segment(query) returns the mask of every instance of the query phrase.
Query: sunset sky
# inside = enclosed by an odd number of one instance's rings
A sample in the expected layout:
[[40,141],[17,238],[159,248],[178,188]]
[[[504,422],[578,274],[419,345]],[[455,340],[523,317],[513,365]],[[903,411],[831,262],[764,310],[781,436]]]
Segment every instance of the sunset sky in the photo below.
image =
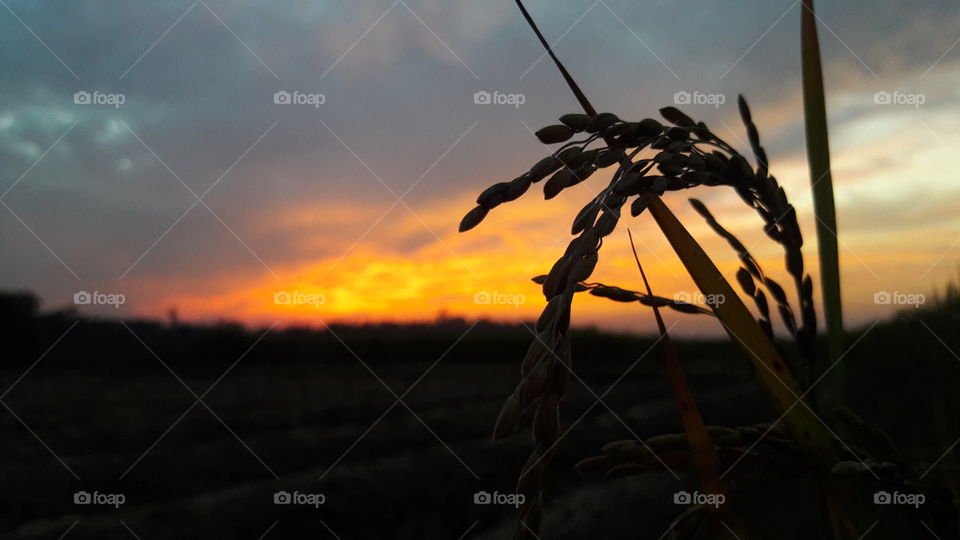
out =
[[[250,324],[432,320],[440,314],[501,320],[532,319],[545,303],[531,276],[546,273],[569,241],[570,220],[610,176],[601,175],[546,202],[538,183],[520,201],[495,209],[477,229],[460,235],[456,226],[481,189],[516,177],[549,152],[531,133],[579,107],[511,0],[403,0],[244,2],[214,0],[59,2],[4,0],[0,6],[0,289],[36,291],[46,310],[73,306],[78,291],[124,295],[122,306],[80,305],[79,312],[102,315],[162,317],[173,306],[186,321],[237,320]],[[818,2],[836,194],[846,317],[854,326],[911,306],[874,304],[879,291],[931,295],[956,276],[960,250],[960,18],[951,2],[904,2]],[[736,106],[737,93],[747,96],[775,174],[799,211],[808,267],[816,277],[816,243],[803,138],[799,40],[800,6],[794,1],[642,2],[619,0],[529,1],[528,8],[595,106],[633,120],[654,116],[680,92],[720,95],[726,103],[679,106],[748,154]],[[760,231],[760,220],[726,187],[667,194],[665,200],[730,279],[736,269],[736,256],[691,209],[686,198],[698,196],[753,252],[771,275],[784,277],[781,252]],[[641,287],[625,234],[629,225],[656,293],[670,297],[695,288],[648,215],[626,221],[606,242],[593,280],[635,289]],[[648,311],[584,296],[575,302],[575,324],[641,332],[655,328]],[[676,331],[687,335],[718,332],[713,320],[687,317]],[[473,96],[479,91],[521,96],[522,104],[476,104]],[[275,294],[286,292],[303,303],[276,303]],[[304,103],[274,103],[278,91]]]

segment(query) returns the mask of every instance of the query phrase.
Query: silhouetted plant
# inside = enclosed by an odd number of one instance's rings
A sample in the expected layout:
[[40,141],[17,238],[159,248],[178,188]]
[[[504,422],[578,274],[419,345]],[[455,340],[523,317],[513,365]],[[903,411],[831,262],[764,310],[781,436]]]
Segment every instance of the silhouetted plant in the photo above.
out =
[[[504,404],[493,431],[496,440],[516,432],[525,411],[532,412],[534,449],[520,473],[517,490],[526,496],[514,538],[536,538],[543,514],[543,474],[561,436],[559,405],[573,368],[570,341],[571,306],[575,293],[585,292],[619,301],[636,301],[654,309],[669,364],[681,374],[673,386],[678,399],[694,408],[657,308],[665,306],[686,313],[712,312],[754,367],[759,382],[782,416],[770,426],[710,427],[684,419],[685,433],[638,441],[620,441],[604,446],[602,455],[580,462],[580,470],[597,470],[620,476],[640,473],[669,459],[674,465],[697,468],[702,480],[723,489],[722,484],[704,477],[702,441],[706,441],[715,461],[734,463],[748,456],[761,461],[772,473],[812,472],[820,481],[829,513],[831,536],[857,539],[876,514],[865,494],[880,487],[924,489],[899,457],[883,444],[852,448],[837,437],[804,399],[816,374],[816,324],[812,279],[805,273],[802,250],[803,240],[794,208],[773,176],[747,103],[741,95],[737,101],[756,166],[702,123],[671,106],[659,110],[666,123],[652,118],[628,122],[609,112],[597,113],[542,36],[520,0],[518,6],[585,111],[562,115],[559,122],[535,132],[541,143],[562,145],[512,181],[497,183],[482,192],[459,226],[462,233],[475,227],[497,206],[521,198],[533,184],[543,181],[543,194],[548,200],[604,168],[615,167],[610,182],[579,211],[570,228],[575,237],[547,274],[533,279],[541,285],[547,303],[536,324],[536,336],[521,364],[521,380]],[[701,186],[727,186],[762,217],[764,233],[784,249],[786,270],[793,280],[800,311],[796,315],[782,286],[766,274],[741,241],[720,225],[702,202],[692,199],[693,208],[735,249],[742,264],[736,275],[742,290],[755,301],[760,320],[755,320],[708,257],[661,200],[663,194]],[[604,239],[615,230],[629,201],[629,212],[634,218],[648,209],[701,290],[724,300],[705,308],[654,296],[647,285],[647,294],[587,281],[597,266]],[[718,532],[716,513],[699,504],[680,514],[671,528],[671,538],[694,538]],[[797,343],[802,357],[794,364],[804,384],[799,384],[775,347],[767,293],[772,299],[785,328]],[[843,429],[855,440],[883,441],[879,430],[842,409]],[[915,522],[898,521],[883,536],[892,538],[919,531]]]
[[[513,181],[498,183],[483,191],[461,224],[461,232],[476,227],[491,210],[526,193],[530,185],[544,180],[543,194],[547,200],[584,180],[599,169],[616,166],[611,182],[583,208],[573,220],[571,231],[577,235],[548,274],[533,279],[542,285],[547,304],[536,325],[537,336],[522,363],[520,383],[504,405],[495,429],[495,438],[507,436],[517,428],[523,410],[533,409],[535,448],[521,474],[519,488],[528,498],[522,517],[527,526],[535,529],[542,507],[541,485],[544,467],[559,437],[559,404],[572,364],[569,345],[570,310],[574,293],[585,291],[617,301],[635,301],[653,307],[665,306],[686,313],[711,313],[708,308],[606,285],[587,282],[597,264],[603,239],[613,232],[628,201],[633,217],[645,212],[648,195],[688,189],[700,186],[731,186],[763,218],[767,235],[785,247],[788,270],[795,278],[804,314],[799,328],[782,286],[766,275],[741,242],[720,226],[698,200],[693,205],[737,251],[744,267],[737,277],[746,293],[756,301],[764,331],[773,339],[766,296],[755,284],[759,281],[774,299],[787,330],[794,336],[807,356],[804,366],[812,364],[815,333],[811,279],[803,274],[802,241],[794,210],[774,178],[767,174],[767,162],[745,100],[739,98],[740,107],[757,160],[756,171],[738,151],[699,122],[670,106],[660,111],[667,124],[650,117],[637,122],[624,121],[612,113],[563,115],[560,123],[538,130],[535,135],[545,144],[565,143]],[[650,151],[649,157],[639,157],[643,151]]]

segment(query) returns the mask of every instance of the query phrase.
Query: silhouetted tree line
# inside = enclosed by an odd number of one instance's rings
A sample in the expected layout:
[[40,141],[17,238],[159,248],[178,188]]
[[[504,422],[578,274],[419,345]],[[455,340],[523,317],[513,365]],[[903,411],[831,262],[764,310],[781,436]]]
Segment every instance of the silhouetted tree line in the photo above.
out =
[[[201,369],[207,365],[221,370],[246,353],[243,363],[338,362],[356,362],[355,356],[370,364],[393,362],[434,362],[462,337],[444,361],[514,362],[524,354],[530,342],[533,323],[507,324],[485,321],[475,323],[459,318],[442,318],[436,322],[400,324],[331,325],[329,331],[318,323],[318,328],[296,327],[275,328],[264,335],[266,328],[249,328],[235,322],[196,324],[139,319],[122,320],[85,316],[74,310],[42,312],[37,296],[30,292],[0,292],[0,345],[3,351],[1,364],[5,367],[32,364],[63,335],[62,340],[48,352],[42,364],[52,369],[108,370],[119,373],[159,368],[157,357],[167,364]],[[600,339],[606,334],[594,328],[577,331],[574,343],[586,361],[602,350],[604,356],[632,360],[652,343],[649,338],[623,335],[615,339]]]

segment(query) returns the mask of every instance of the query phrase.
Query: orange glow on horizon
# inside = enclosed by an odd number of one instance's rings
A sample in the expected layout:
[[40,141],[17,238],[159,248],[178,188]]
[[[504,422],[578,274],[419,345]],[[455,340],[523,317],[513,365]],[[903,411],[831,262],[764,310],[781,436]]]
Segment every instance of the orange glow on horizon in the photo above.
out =
[[[319,326],[331,322],[349,323],[431,321],[442,315],[505,321],[535,320],[545,302],[531,276],[546,273],[572,237],[567,226],[580,208],[606,180],[601,177],[566,191],[552,201],[544,202],[535,184],[526,198],[494,209],[479,227],[465,234],[456,233],[459,220],[473,205],[474,192],[443,201],[431,200],[414,206],[415,215],[398,204],[384,217],[387,206],[348,204],[303,204],[251,221],[255,230],[293,240],[291,263],[270,265],[279,278],[269,274],[221,276],[207,284],[195,275],[187,284],[139,283],[137,314],[158,317],[174,305],[184,320],[236,320],[244,323]],[[873,295],[884,290],[927,294],[956,276],[949,255],[938,264],[943,232],[956,224],[945,214],[891,236],[888,230],[862,226],[848,231],[843,226],[850,221],[870,219],[869,209],[861,206],[870,185],[902,176],[902,171],[883,170],[846,176],[837,187],[842,236],[841,257],[846,318],[853,324],[889,315],[898,307],[875,305]],[[627,218],[605,243],[597,270],[590,280],[637,290],[641,287],[623,227],[630,226],[655,293],[669,298],[697,290],[650,217]],[[766,269],[786,287],[790,283],[783,271],[782,251],[761,233],[759,217],[744,208],[730,190],[699,191],[694,196],[703,196],[723,224],[739,237]],[[598,324],[607,328],[651,332],[655,328],[646,309],[580,294],[575,302],[574,325]],[[666,201],[731,282],[739,264],[736,254],[691,211],[683,195],[667,194]],[[801,161],[780,163],[780,179],[797,208],[803,230],[813,231],[805,163]],[[720,333],[709,318],[680,316],[680,333]],[[837,157],[835,170],[858,170],[869,150]],[[817,283],[815,235],[808,231],[805,244],[806,268]],[[932,206],[940,214],[948,209]]]

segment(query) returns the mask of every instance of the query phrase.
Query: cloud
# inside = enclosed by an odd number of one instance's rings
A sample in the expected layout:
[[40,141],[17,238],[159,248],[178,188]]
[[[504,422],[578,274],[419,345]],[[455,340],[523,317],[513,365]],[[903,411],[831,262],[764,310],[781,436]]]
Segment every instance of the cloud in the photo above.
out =
[[[330,301],[365,314],[424,317],[440,309],[487,313],[463,299],[463,289],[527,287],[530,274],[543,272],[568,240],[562,233],[588,194],[581,190],[544,204],[534,188],[523,203],[495,211],[482,228],[466,236],[453,233],[477,192],[496,181],[512,179],[549,151],[529,133],[578,106],[511,3],[427,0],[360,2],[237,3],[211,0],[201,3],[116,2],[109,7],[81,2],[57,6],[14,0],[8,5],[70,69],[66,68],[10,14],[0,17],[0,45],[8,51],[0,84],[0,167],[4,191],[29,170],[3,200],[18,216],[0,208],[4,257],[0,286],[34,288],[55,305],[76,287],[76,280],[36,238],[34,233],[86,283],[132,289],[129,309],[152,315],[177,302],[201,315],[268,312],[262,296],[280,282],[338,289],[353,287],[372,291],[366,301]],[[950,245],[945,202],[957,196],[950,180],[960,135],[948,120],[958,101],[958,48],[948,52],[960,29],[948,5],[897,3],[819,5],[841,230],[851,250],[844,255],[845,277],[856,284],[877,278],[920,288],[926,284],[893,268],[902,238],[911,238],[917,267],[934,262]],[[595,104],[629,118],[652,116],[680,90],[724,93],[725,106],[693,105],[687,110],[744,148],[734,97],[747,94],[776,173],[801,213],[809,250],[813,245],[799,96],[798,7],[787,1],[678,8],[674,3],[530,2],[528,8]],[[757,224],[730,192],[698,192],[737,233],[751,239]],[[659,289],[689,287],[665,245],[653,234],[640,236],[649,246]],[[920,109],[877,105],[871,100],[877,91],[922,92],[927,101]],[[120,108],[73,104],[73,94],[81,90],[124,94],[126,101]],[[525,94],[524,106],[476,105],[472,95],[479,90]],[[276,105],[274,92],[323,93],[323,105]],[[609,306],[585,301],[587,320],[619,320]],[[711,236],[677,197],[678,214],[701,236]],[[629,269],[628,251],[618,244],[605,259]],[[724,265],[736,261],[715,238],[707,244]],[[604,269],[603,278],[629,283],[633,271]],[[776,266],[778,254],[758,236],[758,253]],[[537,310],[531,302],[502,316],[528,316]],[[852,312],[863,318],[877,312],[854,301]],[[942,264],[925,279],[943,279],[950,267]],[[35,161],[73,124],[72,130],[34,166]],[[203,203],[182,215],[210,187]],[[631,225],[646,233],[650,223]]]

